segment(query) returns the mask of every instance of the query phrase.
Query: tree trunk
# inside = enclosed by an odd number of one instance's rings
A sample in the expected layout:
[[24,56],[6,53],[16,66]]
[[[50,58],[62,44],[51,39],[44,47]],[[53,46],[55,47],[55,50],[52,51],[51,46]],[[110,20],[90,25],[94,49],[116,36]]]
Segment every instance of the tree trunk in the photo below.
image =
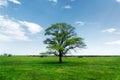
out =
[[60,51],[59,56],[59,63],[62,63],[62,53]]

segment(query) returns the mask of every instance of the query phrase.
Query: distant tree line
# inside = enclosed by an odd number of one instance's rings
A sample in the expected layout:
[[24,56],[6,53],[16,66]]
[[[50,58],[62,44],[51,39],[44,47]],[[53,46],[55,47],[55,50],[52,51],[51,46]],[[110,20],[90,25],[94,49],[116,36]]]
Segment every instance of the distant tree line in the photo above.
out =
[[11,54],[5,53],[0,56],[6,56],[11,57],[13,55]]

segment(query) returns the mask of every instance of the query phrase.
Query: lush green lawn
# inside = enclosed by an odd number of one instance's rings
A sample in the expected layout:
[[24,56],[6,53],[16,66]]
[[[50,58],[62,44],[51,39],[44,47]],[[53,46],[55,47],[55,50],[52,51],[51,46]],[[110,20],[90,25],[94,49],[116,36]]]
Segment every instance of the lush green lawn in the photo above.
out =
[[120,80],[120,57],[85,57],[81,58],[75,57],[69,57],[63,58],[63,61],[65,61],[61,64],[58,63],[58,58],[56,57],[42,57],[44,58],[38,57],[0,57],[0,80]]

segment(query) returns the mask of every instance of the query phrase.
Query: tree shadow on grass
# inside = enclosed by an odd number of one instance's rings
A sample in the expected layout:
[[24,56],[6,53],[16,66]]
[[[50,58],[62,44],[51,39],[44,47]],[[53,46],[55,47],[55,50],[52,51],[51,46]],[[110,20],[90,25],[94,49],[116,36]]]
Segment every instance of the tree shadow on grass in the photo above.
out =
[[63,61],[64,62],[60,63],[56,61],[45,61],[38,63],[43,65],[50,66],[54,66],[54,65],[58,66],[56,65],[60,66],[58,65],[65,66],[76,66],[81,65],[79,66],[84,65],[88,65],[86,63],[82,62],[73,62],[65,61],[67,62]]
[[60,63],[56,61],[42,61],[44,62],[40,62],[40,64],[68,64],[70,62],[64,62]]

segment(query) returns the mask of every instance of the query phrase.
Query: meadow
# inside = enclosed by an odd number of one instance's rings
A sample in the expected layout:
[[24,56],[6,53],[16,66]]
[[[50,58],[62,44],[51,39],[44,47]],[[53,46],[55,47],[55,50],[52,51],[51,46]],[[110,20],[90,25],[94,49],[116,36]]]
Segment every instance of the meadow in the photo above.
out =
[[120,57],[78,57],[63,57],[63,63],[61,64],[58,63],[58,57],[36,57],[18,56],[14,56],[10,57],[4,56],[0,56],[0,80],[120,80]]

